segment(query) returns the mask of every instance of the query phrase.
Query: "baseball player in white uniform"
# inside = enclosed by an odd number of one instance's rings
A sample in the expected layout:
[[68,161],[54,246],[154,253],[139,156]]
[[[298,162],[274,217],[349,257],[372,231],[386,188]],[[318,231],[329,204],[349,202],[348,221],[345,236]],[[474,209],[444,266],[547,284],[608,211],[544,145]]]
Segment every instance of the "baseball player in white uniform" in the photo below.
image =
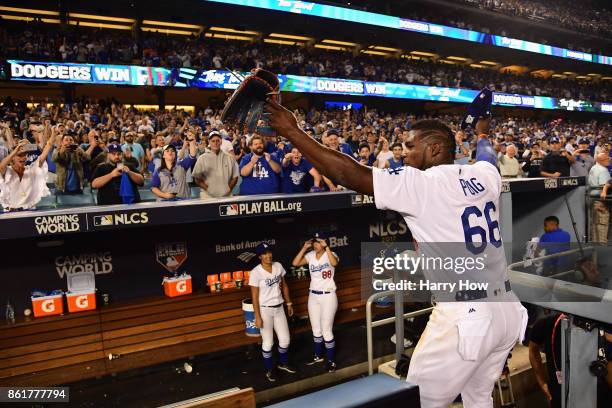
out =
[[336,293],[336,286],[334,281],[335,269],[339,261],[337,254],[331,251],[322,233],[316,233],[313,238],[306,241],[298,254],[294,258],[292,263],[295,267],[308,264],[311,280],[309,288],[308,311],[313,333],[314,345],[314,358],[307,365],[323,362],[322,353],[322,348],[324,342],[327,358],[327,370],[332,373],[336,368],[335,357],[335,342],[333,334],[333,323],[338,304]]
[[[497,248],[501,246],[501,235],[499,229],[499,198],[501,191],[501,179],[496,167],[487,160],[473,165],[454,165],[455,136],[447,125],[437,120],[424,120],[413,124],[406,142],[407,152],[405,160],[406,167],[395,169],[374,169],[360,164],[348,157],[323,146],[307,136],[298,126],[294,115],[275,101],[269,100],[266,106],[272,128],[285,137],[324,175],[331,176],[340,184],[357,192],[374,195],[377,208],[395,210],[403,216],[416,242],[429,243],[459,243],[467,247],[492,245]],[[507,356],[517,341],[522,341],[527,320],[526,311],[511,290],[506,274],[506,261],[502,256],[494,272],[503,281],[501,290],[488,291],[475,302],[436,302],[426,328],[417,345],[410,364],[407,379],[419,386],[422,408],[447,407],[460,393],[465,407],[493,407],[492,393],[494,384],[501,374]],[[492,151],[487,136],[491,119],[479,119],[475,127],[479,138],[479,150]]]
[[262,243],[257,247],[257,253],[261,262],[250,273],[249,279],[255,315],[255,324],[260,330],[262,341],[262,351],[266,373],[266,378],[271,382],[277,381],[274,369],[273,358],[274,332],[276,332],[278,343],[279,360],[278,369],[291,373],[297,372],[288,361],[288,349],[290,342],[290,336],[289,329],[283,306],[286,302],[289,316],[294,315],[288,287],[285,280],[286,271],[279,262],[273,262],[272,250],[268,244]]

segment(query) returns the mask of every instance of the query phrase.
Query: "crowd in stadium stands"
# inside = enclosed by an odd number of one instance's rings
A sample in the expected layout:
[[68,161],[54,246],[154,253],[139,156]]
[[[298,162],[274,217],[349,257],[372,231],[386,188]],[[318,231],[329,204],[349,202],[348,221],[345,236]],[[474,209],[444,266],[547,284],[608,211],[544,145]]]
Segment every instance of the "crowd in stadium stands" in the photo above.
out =
[[[220,122],[218,110],[208,108],[191,112],[162,110],[143,112],[109,101],[94,103],[83,101],[70,104],[38,105],[31,108],[6,100],[0,108],[0,203],[5,209],[18,210],[34,207],[47,193],[49,184],[57,197],[92,194],[91,189],[97,189],[97,204],[132,203],[142,199],[172,200],[198,196],[208,199],[236,194],[293,193],[313,191],[335,191],[342,188],[335,183],[333,174],[320,174],[294,149],[280,137],[245,134]],[[498,154],[501,174],[505,177],[522,177],[589,175],[585,162],[591,166],[598,153],[610,154],[609,141],[612,129],[609,122],[572,123],[559,120],[545,122],[515,118],[497,118],[492,121],[491,139]],[[422,118],[409,114],[390,114],[374,110],[313,110],[296,113],[300,124],[307,133],[329,147],[341,151],[365,165],[394,168],[402,165],[407,146],[405,142],[412,124]],[[457,135],[456,161],[465,164],[473,162],[476,154],[475,137],[469,133]],[[461,117],[445,115],[438,118],[456,130]],[[552,150],[555,162],[546,163]]]
[[589,1],[554,0],[462,0],[467,3],[475,5],[480,8],[491,10],[510,15],[523,17],[538,21],[546,21],[576,31],[589,33],[608,38],[612,29],[612,12],[608,10],[595,8]]
[[276,73],[343,78],[461,88],[480,89],[486,86],[499,92],[503,92],[597,101],[606,101],[611,92],[609,81],[597,82],[537,78],[530,76],[521,76],[490,69],[471,68],[464,65],[453,65],[429,61],[361,55],[355,56],[351,53],[264,44],[216,41],[201,37],[196,38],[153,34],[143,35],[140,45],[130,39],[128,34],[109,31],[83,30],[55,31],[32,29],[32,30],[4,32],[0,46],[0,57],[30,60],[45,60],[70,62],[143,64],[148,66],[185,67],[200,67],[206,69],[230,69],[247,71],[255,67],[265,68]]
[[[418,2],[397,3],[366,1],[352,1],[350,7],[381,13],[395,15],[405,18],[439,24],[540,43],[601,55],[610,55],[610,48],[607,41],[612,30],[611,11],[600,10],[588,0],[579,3],[568,1],[508,0],[462,0],[465,4],[511,16],[515,16],[537,22],[547,22],[551,25],[563,27],[580,34],[567,43],[553,36],[543,36],[542,31],[514,27],[510,24],[497,24],[493,26],[487,21],[487,17],[456,8],[445,8],[438,3]],[[331,2],[346,8],[346,1],[333,0]],[[593,35],[601,37],[602,41],[593,41]],[[450,2],[454,6],[459,2]]]

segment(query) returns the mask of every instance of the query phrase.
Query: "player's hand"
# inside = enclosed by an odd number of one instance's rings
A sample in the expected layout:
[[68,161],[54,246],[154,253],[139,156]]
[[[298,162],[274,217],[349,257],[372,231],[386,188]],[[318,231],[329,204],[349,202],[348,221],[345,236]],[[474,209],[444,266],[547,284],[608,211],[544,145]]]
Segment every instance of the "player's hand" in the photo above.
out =
[[318,238],[317,241],[324,249],[327,247],[327,244],[325,240],[323,239]]
[[263,329],[263,321],[260,316],[256,316],[255,321],[255,326],[260,329]]
[[163,198],[167,199],[171,199],[176,197],[176,195],[172,193],[168,192],[164,192],[166,193],[163,193]]
[[266,152],[264,152],[264,154],[265,160],[269,162],[271,160],[271,156],[270,153]]
[[285,160],[291,160],[291,159],[293,155],[292,153],[287,153],[284,157]]
[[297,119],[293,113],[274,100],[273,98],[268,98],[265,109],[269,114],[268,118],[270,126],[280,135],[286,135],[294,131],[299,130]]
[[287,309],[288,315],[289,317],[293,316],[294,312],[293,307],[292,305],[287,305]]
[[303,249],[308,249],[312,247],[312,242],[310,239],[306,241],[303,246]]
[[600,198],[603,200],[605,200],[607,197],[606,193],[604,193],[606,192],[602,190],[600,194]]
[[557,178],[561,176],[561,173],[559,172],[555,172],[552,177]]
[[253,153],[250,161],[252,165],[253,164],[254,164],[259,160],[260,156],[259,156],[254,153]]
[[549,404],[550,406],[550,401],[552,401],[552,396],[549,390],[548,385],[546,383],[542,385],[541,388],[546,397]]
[[479,135],[485,134],[488,136],[490,129],[490,127],[491,117],[483,117],[478,120],[475,127],[476,133]]

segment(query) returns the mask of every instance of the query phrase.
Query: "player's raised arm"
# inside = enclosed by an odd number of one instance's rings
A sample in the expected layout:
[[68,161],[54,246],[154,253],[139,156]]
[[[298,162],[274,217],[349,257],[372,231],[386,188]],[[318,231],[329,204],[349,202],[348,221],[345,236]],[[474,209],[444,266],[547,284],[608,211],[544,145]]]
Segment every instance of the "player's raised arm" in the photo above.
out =
[[337,151],[327,148],[310,137],[298,127],[297,121],[293,113],[272,99],[268,99],[266,110],[269,114],[269,122],[272,128],[279,134],[285,137],[323,174],[334,179],[339,184],[349,189],[366,194],[374,194],[372,169],[357,162],[348,156]]
[[491,143],[488,139],[490,129],[490,125],[491,117],[479,119],[476,125],[475,130],[478,136],[477,146],[476,151],[476,161],[485,161],[497,166],[497,156],[495,151]]

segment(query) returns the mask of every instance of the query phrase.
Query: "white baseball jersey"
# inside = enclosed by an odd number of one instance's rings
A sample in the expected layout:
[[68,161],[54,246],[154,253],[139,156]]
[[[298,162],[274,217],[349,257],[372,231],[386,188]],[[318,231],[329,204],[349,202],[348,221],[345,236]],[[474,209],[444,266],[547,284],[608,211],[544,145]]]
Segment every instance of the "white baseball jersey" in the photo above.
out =
[[[502,282],[506,280],[506,262],[503,251],[499,226],[499,198],[501,191],[501,178],[496,167],[488,162],[481,161],[471,165],[458,165],[454,164],[435,166],[424,171],[411,167],[406,167],[395,169],[373,169],[373,179],[375,203],[377,208],[395,210],[403,216],[414,238],[419,243],[466,243],[462,248],[473,255],[480,253],[486,248],[488,253],[492,249],[495,254],[495,259],[488,258],[485,279],[489,281]],[[427,256],[449,255],[443,253],[433,254],[428,252]],[[438,252],[429,245],[431,252]],[[441,252],[445,251],[450,247],[447,245]]]
[[269,272],[264,269],[261,264],[257,265],[250,273],[249,278],[249,285],[259,287],[259,306],[275,306],[284,302],[281,289],[281,283],[282,277],[286,275],[286,272],[282,265],[278,262],[272,262],[272,272]]
[[[336,291],[336,286],[334,281],[335,271],[335,267],[331,266],[326,250],[318,260],[315,251],[309,251],[304,257],[308,263],[311,280],[309,290],[320,291]],[[338,258],[336,254],[332,252],[336,258]]]

